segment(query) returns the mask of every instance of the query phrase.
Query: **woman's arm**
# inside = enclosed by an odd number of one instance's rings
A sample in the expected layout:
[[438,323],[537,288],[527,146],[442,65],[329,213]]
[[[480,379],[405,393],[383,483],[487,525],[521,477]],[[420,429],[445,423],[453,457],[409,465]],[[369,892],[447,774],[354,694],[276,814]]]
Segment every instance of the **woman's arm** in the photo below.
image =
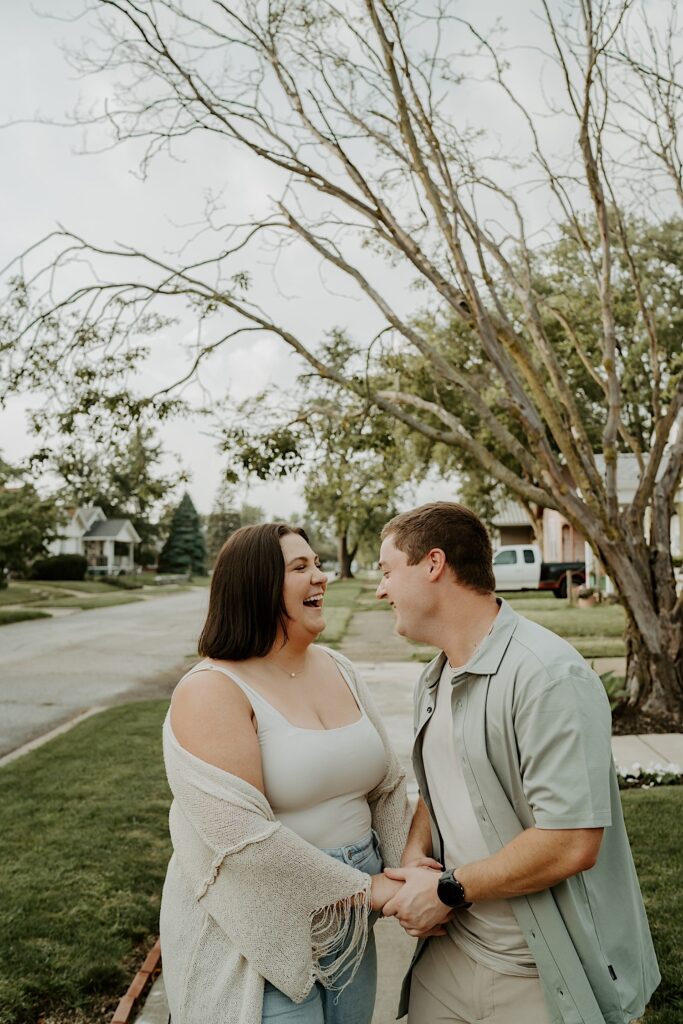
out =
[[432,838],[428,811],[423,798],[419,797],[401,861],[401,867],[414,866],[441,867],[440,863],[432,858]]
[[223,674],[208,669],[188,676],[176,687],[171,704],[171,723],[174,735],[182,747],[203,761],[239,777],[264,793],[264,786],[260,751],[252,707],[242,689]]

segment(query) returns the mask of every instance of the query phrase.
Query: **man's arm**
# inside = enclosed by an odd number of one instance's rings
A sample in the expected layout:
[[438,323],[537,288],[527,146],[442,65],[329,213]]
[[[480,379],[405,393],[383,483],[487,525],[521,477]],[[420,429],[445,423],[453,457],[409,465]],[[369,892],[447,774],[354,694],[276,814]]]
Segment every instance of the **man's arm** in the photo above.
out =
[[[548,888],[573,875],[591,868],[596,862],[604,830],[600,828],[574,829],[548,829],[528,828],[493,856],[457,868],[454,873],[463,886],[467,900],[473,902],[511,898],[536,892]],[[386,869],[387,876],[406,883],[396,896],[385,904],[383,912],[386,916],[396,916],[409,934],[423,934],[444,921],[451,911],[437,897],[438,873],[423,867],[403,867],[398,869]]]

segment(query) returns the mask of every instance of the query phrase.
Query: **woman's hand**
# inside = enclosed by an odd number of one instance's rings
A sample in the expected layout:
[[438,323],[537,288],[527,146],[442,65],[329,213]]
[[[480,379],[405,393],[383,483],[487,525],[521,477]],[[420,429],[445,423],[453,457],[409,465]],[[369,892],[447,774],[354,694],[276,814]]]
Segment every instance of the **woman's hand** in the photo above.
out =
[[403,882],[393,880],[382,874],[371,876],[372,887],[371,890],[371,906],[373,911],[381,912],[385,904],[397,894],[402,887]]
[[425,854],[419,853],[411,855],[409,851],[405,851],[401,861],[401,867],[425,867],[437,870],[442,873],[444,869],[443,865],[432,857]]

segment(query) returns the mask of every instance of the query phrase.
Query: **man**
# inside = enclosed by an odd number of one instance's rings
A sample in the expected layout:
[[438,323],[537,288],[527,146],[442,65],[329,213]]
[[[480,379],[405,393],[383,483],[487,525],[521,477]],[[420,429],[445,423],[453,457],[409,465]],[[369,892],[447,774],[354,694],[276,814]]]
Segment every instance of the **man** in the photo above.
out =
[[399,1016],[409,1012],[409,1024],[494,1022],[498,1024],[623,1024],[640,1016],[660,977],[624,825],[612,756],[610,708],[601,681],[567,641],[515,613],[505,601],[496,600],[490,541],[483,523],[464,506],[434,502],[393,518],[383,530],[377,596],[392,603],[398,633],[442,651],[423,672],[416,690],[413,762],[421,794],[401,867],[385,873],[406,883],[384,909],[420,940],[403,990]]

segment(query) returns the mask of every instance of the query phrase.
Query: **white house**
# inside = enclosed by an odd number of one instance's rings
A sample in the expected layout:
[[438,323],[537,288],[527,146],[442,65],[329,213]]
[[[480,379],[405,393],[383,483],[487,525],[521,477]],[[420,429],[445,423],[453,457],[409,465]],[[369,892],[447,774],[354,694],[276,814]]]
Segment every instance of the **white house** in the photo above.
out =
[[[636,455],[631,453],[619,453],[617,460],[617,494],[620,508],[633,502],[638,487],[640,472]],[[671,552],[674,557],[680,557],[683,552],[683,482],[681,482],[674,496],[674,511],[670,525],[670,538]],[[603,585],[608,593],[614,590],[612,581],[602,573],[590,546],[586,542],[585,547],[586,577],[594,585]],[[597,468],[601,476],[605,478],[605,467],[604,456],[597,454],[595,458]],[[650,508],[645,509],[645,531],[649,533],[650,515]],[[664,465],[660,464],[657,476],[659,480],[664,470]],[[647,454],[644,461],[647,463]]]
[[[543,559],[548,562],[585,561],[587,579],[591,584],[604,586],[608,592],[613,590],[612,582],[603,573],[596,561],[591,548],[582,535],[557,510],[543,509]],[[512,539],[513,534],[521,537],[525,526],[531,532],[531,525],[525,509],[519,503],[507,502],[493,521],[498,530],[501,544],[526,543],[526,539]],[[631,453],[619,453],[617,465],[617,482],[618,502],[621,507],[631,503],[635,495],[639,478],[639,469],[636,456]],[[673,556],[680,557],[683,552],[683,483],[674,496],[674,514],[671,521],[671,551]],[[604,457],[596,453],[595,460],[598,471],[603,478],[605,473]],[[649,508],[646,512],[646,528],[648,528]]]
[[99,506],[83,506],[69,510],[69,517],[60,535],[50,542],[48,548],[51,554],[81,554],[88,560],[88,573],[110,575],[134,572],[134,546],[142,540],[129,520],[120,518],[108,519]]

